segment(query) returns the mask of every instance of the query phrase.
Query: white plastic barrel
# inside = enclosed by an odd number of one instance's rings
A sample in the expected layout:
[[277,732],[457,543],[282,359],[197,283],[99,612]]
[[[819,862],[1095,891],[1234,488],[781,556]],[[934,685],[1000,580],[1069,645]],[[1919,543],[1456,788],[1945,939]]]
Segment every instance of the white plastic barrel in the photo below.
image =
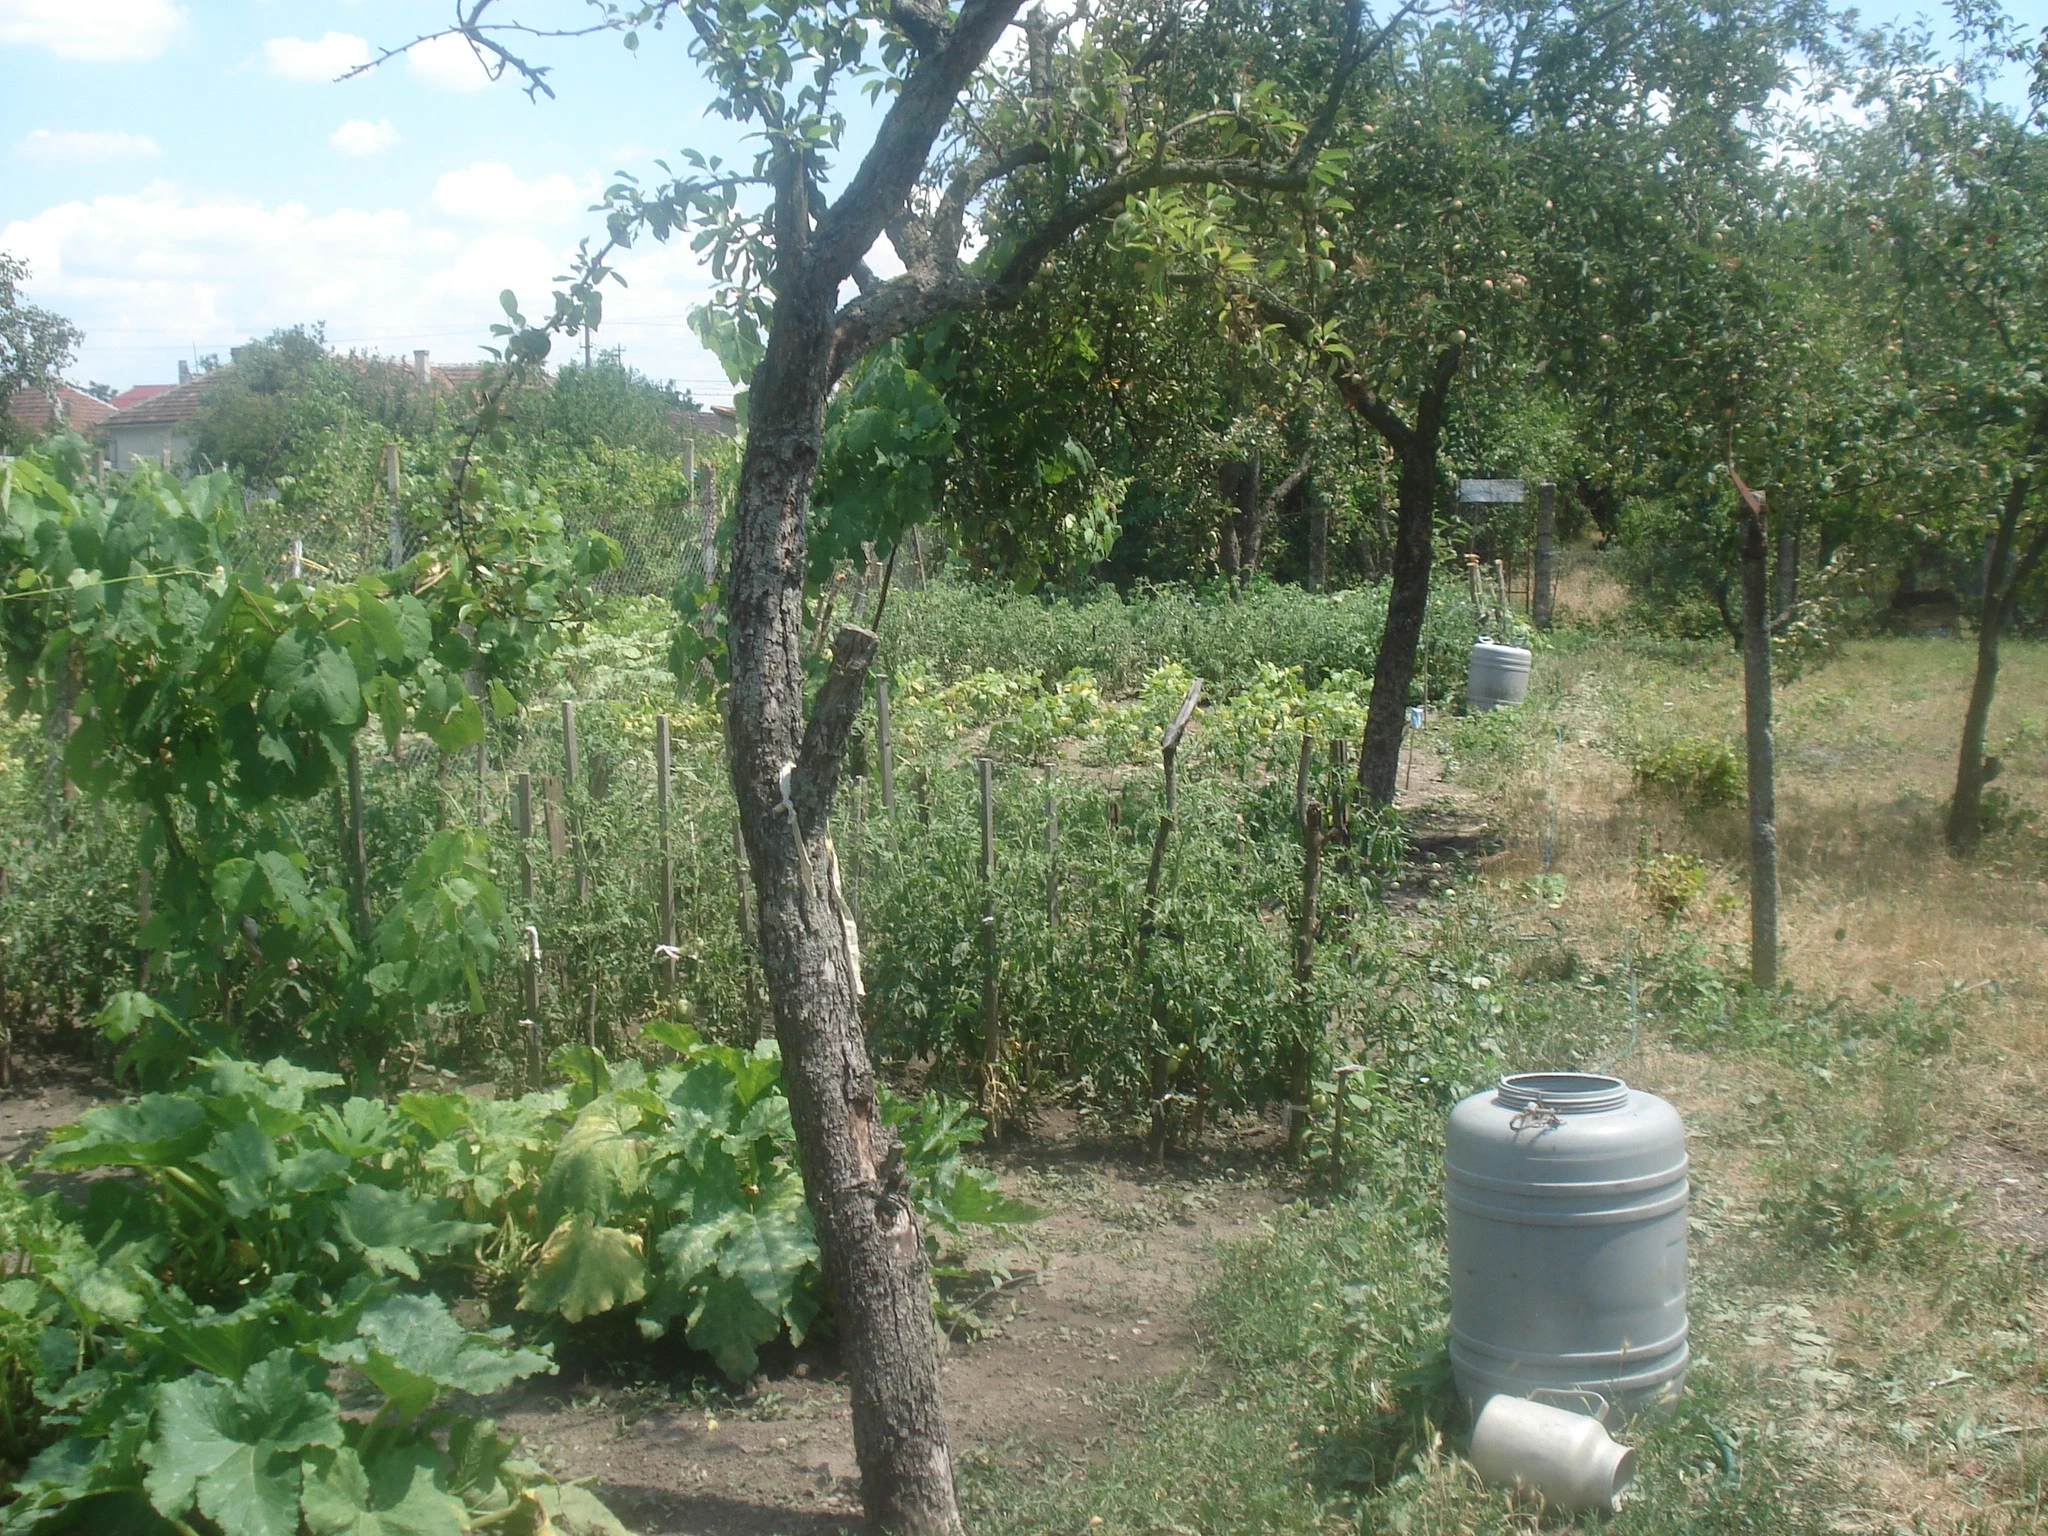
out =
[[1527,697],[1532,657],[1529,649],[1497,642],[1481,635],[1470,654],[1466,695],[1468,706],[1475,713],[1523,703]]
[[1686,1304],[1687,1157],[1681,1120],[1668,1103],[1610,1076],[1581,1073],[1529,1073],[1504,1076],[1496,1089],[1466,1098],[1451,1111],[1445,1155],[1451,1294],[1451,1360],[1456,1384],[1474,1410],[1493,1394],[1599,1393],[1621,1415],[1676,1402],[1689,1356]]

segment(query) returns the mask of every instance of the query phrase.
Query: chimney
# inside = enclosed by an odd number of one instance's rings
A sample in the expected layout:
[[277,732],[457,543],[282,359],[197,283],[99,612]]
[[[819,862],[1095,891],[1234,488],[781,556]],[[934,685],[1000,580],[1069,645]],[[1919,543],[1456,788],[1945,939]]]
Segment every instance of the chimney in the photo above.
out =
[[421,384],[426,384],[430,381],[429,354],[428,349],[417,349],[414,353],[414,370],[417,381]]
[[189,363],[181,359],[178,363],[178,380],[180,384],[188,384],[191,380],[191,372]]

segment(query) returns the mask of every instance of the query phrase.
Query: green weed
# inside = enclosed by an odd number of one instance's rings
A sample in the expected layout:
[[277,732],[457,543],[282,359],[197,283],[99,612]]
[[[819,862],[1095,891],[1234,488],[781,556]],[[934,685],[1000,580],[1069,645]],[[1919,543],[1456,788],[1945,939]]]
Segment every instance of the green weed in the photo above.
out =
[[1746,793],[1746,775],[1741,757],[1726,742],[1688,735],[1643,751],[1630,764],[1640,790],[1668,795],[1686,806],[1699,808],[1739,804]]

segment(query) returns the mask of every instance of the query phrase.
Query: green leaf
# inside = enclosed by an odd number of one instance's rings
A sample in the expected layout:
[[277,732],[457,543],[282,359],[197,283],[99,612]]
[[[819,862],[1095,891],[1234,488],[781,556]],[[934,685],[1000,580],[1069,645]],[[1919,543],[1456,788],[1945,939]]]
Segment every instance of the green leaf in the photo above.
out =
[[312,1536],[461,1536],[472,1528],[465,1502],[446,1488],[443,1459],[431,1442],[414,1442],[393,1448],[364,1465],[354,1448],[343,1447],[315,1460],[305,1480],[303,1503],[306,1525]]
[[647,1272],[640,1238],[616,1228],[595,1226],[579,1215],[562,1223],[547,1237],[517,1303],[522,1310],[559,1314],[571,1323],[639,1300],[645,1295]]
[[641,1173],[637,1143],[629,1133],[639,1122],[639,1110],[609,1094],[587,1103],[563,1135],[539,1192],[538,1207],[542,1225],[553,1227],[572,1214],[602,1224],[641,1187]]
[[484,735],[484,722],[476,701],[467,691],[459,674],[441,669],[426,677],[416,714],[416,722],[442,752],[452,755],[474,745]]
[[394,1271],[416,1280],[420,1274],[414,1255],[437,1256],[460,1244],[490,1233],[489,1225],[446,1219],[443,1202],[422,1200],[403,1192],[360,1183],[351,1185],[336,1212],[336,1227],[346,1243],[361,1253],[374,1272]]
[[764,1198],[757,1208],[735,1223],[719,1258],[719,1272],[724,1277],[738,1279],[763,1308],[780,1318],[806,1270],[819,1260],[810,1215],[803,1201],[800,1180],[790,1173],[763,1190]]
[[298,1536],[301,1480],[298,1452],[310,1446],[340,1446],[343,1434],[334,1401],[324,1390],[324,1364],[283,1349],[252,1367],[240,1388],[211,1375],[192,1375],[170,1383],[160,1391],[156,1434],[141,1454],[150,1470],[144,1482],[154,1506],[170,1519],[185,1519],[195,1503],[202,1514],[232,1536]]
[[686,1338],[693,1346],[711,1355],[728,1377],[737,1382],[745,1382],[758,1365],[758,1347],[778,1336],[783,1328],[780,1317],[764,1309],[741,1280],[720,1277],[705,1288],[691,1314]]
[[438,1296],[399,1295],[375,1304],[357,1321],[357,1337],[322,1351],[330,1361],[353,1364],[388,1396],[402,1421],[410,1422],[447,1390],[487,1396],[523,1378],[555,1368],[548,1356],[528,1349],[507,1347],[508,1329],[477,1335],[462,1328]]
[[729,1235],[741,1224],[752,1220],[752,1214],[736,1204],[710,1211],[703,1211],[663,1233],[657,1243],[657,1251],[662,1261],[664,1285],[679,1291],[717,1264],[721,1247]]
[[181,1095],[149,1094],[131,1102],[87,1109],[72,1126],[59,1127],[36,1164],[56,1171],[108,1166],[150,1167],[186,1161],[207,1144],[206,1114],[199,1104]]
[[975,1173],[963,1170],[956,1179],[946,1204],[954,1221],[959,1223],[998,1226],[1020,1225],[1041,1220],[1045,1214],[1043,1210],[1005,1195],[997,1186],[985,1183]]

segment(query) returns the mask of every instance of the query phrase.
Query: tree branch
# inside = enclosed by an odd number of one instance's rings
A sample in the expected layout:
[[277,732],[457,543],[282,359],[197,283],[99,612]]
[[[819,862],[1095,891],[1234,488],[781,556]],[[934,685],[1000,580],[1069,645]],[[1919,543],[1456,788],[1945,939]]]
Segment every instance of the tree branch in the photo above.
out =
[[1312,455],[1305,450],[1296,468],[1264,499],[1265,515],[1269,516],[1286,501],[1309,475],[1312,464]]
[[951,116],[956,101],[1018,10],[1021,0],[965,0],[943,49],[923,56],[904,81],[869,150],[842,195],[820,217],[810,263],[818,280],[835,290],[905,204],[927,164],[932,147]]
[[879,648],[879,636],[873,631],[849,624],[840,626],[834,637],[832,665],[813,702],[792,778],[791,796],[807,840],[823,828],[829,813],[851,731],[862,707],[867,676]]
[[990,278],[943,268],[929,273],[908,273],[846,303],[836,316],[832,376],[836,380],[871,348],[953,312],[1006,308],[1019,302],[1049,255],[1082,227],[1120,208],[1129,195],[1170,185],[1217,184],[1275,191],[1305,191],[1307,175],[1249,162],[1230,160],[1169,161],[1111,179],[1062,207],[1014,252],[1001,271]]

